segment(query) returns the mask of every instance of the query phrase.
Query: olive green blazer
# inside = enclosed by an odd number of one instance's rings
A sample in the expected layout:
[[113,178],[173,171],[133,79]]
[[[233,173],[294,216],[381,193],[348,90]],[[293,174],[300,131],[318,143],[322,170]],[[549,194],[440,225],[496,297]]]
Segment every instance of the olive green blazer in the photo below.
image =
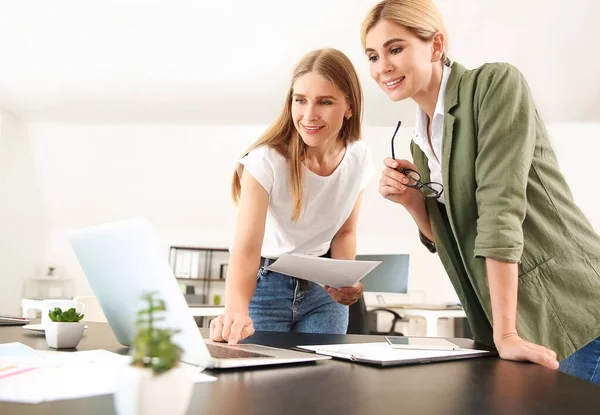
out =
[[[600,335],[600,239],[580,209],[575,205],[569,187],[560,171],[544,125],[537,112],[525,79],[512,65],[499,63],[487,64],[473,70],[468,70],[454,62],[446,88],[442,157],[445,207],[435,200],[426,200],[437,251],[464,307],[476,340],[493,346],[491,304],[488,285],[485,258],[518,263],[519,284],[518,291],[517,329],[522,338],[553,349],[562,360]],[[430,176],[426,155],[412,141],[411,149],[415,163],[425,182]]]

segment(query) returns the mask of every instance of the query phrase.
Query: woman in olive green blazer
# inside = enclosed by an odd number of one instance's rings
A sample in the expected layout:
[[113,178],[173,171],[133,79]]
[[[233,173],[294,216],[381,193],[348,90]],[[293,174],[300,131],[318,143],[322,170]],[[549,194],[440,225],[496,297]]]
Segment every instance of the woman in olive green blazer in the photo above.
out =
[[[518,70],[509,64],[487,64],[472,71],[447,60],[445,27],[439,13],[430,0],[384,0],[372,9],[363,23],[362,37],[372,76],[393,101],[411,98],[418,104],[417,133],[411,144],[414,164],[404,160],[386,159],[379,192],[386,198],[403,205],[417,222],[423,243],[433,252],[437,251],[462,303],[477,341],[496,346],[502,359],[532,361],[600,384],[600,238],[573,200],[568,186],[561,174],[544,125],[537,112],[526,82]],[[441,183],[421,186],[433,180]]]

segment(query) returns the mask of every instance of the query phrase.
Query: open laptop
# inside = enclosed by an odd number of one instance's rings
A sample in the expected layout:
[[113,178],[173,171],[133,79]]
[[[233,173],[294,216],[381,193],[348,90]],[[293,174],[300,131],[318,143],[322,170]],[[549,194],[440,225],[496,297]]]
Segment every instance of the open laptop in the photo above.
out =
[[91,287],[117,339],[122,345],[130,346],[135,335],[135,323],[138,311],[142,306],[141,295],[148,291],[158,291],[158,296],[165,301],[167,311],[163,313],[165,320],[162,324],[171,328],[182,330],[172,338],[183,349],[182,361],[203,368],[227,368],[308,362],[331,358],[308,353],[249,344],[230,346],[203,340],[200,332],[168,263],[166,255],[161,248],[150,222],[143,217],[69,231],[69,240]]

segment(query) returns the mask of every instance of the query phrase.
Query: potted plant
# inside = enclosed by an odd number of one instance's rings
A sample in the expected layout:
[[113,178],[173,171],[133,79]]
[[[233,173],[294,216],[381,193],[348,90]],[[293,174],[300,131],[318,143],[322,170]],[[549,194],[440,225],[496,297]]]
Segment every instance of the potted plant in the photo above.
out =
[[132,343],[132,360],[121,376],[121,384],[114,395],[115,408],[118,414],[123,415],[184,414],[187,410],[192,395],[194,370],[179,365],[182,349],[171,341],[171,337],[180,331],[162,327],[157,327],[157,323],[166,320],[156,314],[167,310],[164,301],[155,297],[156,292],[150,292],[142,295],[142,299],[147,303],[147,307],[137,312],[136,335]]
[[81,321],[84,315],[77,312],[75,308],[71,308],[63,312],[60,307],[56,307],[47,313],[51,321],[45,327],[45,336],[48,345],[53,348],[75,348],[80,342],[85,326]]

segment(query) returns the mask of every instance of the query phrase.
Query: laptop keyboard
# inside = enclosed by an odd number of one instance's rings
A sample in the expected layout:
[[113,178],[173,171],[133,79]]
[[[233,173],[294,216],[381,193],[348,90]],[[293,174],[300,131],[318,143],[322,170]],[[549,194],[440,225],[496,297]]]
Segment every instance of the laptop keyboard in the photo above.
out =
[[207,347],[210,354],[213,358],[227,359],[246,358],[272,358],[272,356],[251,352],[245,350],[229,347],[221,346],[213,344],[206,344]]

